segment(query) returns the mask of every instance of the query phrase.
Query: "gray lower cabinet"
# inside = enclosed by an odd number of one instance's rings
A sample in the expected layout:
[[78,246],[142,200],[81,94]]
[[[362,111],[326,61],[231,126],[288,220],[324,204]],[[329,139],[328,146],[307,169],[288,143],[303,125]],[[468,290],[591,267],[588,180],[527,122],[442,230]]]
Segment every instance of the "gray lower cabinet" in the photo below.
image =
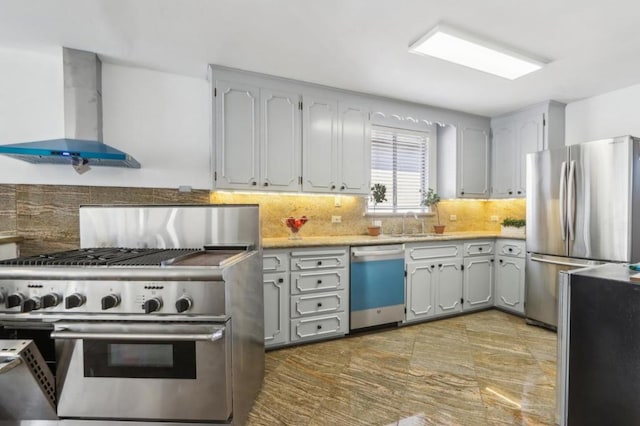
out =
[[264,299],[264,320],[265,342],[265,347],[271,347],[283,345],[289,343],[289,328],[290,324],[289,315],[289,284],[289,254],[285,251],[271,251],[265,250],[263,254],[263,277]]
[[291,270],[290,279],[290,339],[291,343],[314,340],[343,335],[349,332],[349,260],[347,247],[327,247],[315,249],[297,249],[290,252],[290,266]]
[[494,306],[493,294],[494,278],[494,248],[495,244],[493,240],[477,240],[465,243],[464,272],[463,284],[464,302],[463,310],[466,311],[486,308]]
[[407,244],[405,253],[406,271],[406,309],[405,322],[411,322],[462,311],[462,244],[454,242],[444,243],[421,243]]
[[495,306],[522,315],[524,314],[525,276],[525,241],[502,239],[497,242],[495,285]]

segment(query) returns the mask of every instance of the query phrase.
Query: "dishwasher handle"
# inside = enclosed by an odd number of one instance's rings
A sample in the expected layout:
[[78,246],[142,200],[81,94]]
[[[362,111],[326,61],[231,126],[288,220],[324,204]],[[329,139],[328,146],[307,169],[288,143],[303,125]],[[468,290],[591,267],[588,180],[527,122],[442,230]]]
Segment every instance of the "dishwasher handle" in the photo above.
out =
[[360,251],[356,249],[352,249],[352,257],[359,257],[382,256],[404,255],[404,249],[382,250]]

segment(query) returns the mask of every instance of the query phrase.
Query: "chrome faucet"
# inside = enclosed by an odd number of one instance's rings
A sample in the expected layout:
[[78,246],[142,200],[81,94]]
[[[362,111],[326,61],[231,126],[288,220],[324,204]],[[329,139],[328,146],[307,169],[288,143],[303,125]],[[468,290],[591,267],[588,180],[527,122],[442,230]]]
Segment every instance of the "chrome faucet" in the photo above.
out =
[[416,220],[418,220],[418,217],[416,213],[412,211],[407,211],[403,214],[402,223],[402,234],[405,235],[405,221],[407,214],[411,213]]

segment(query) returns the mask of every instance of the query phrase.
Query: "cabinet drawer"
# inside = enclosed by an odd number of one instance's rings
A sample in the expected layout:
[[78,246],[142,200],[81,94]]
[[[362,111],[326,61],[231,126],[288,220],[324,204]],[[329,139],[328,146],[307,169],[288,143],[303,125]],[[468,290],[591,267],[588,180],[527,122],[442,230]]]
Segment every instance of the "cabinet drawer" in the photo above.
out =
[[464,256],[485,255],[494,254],[494,241],[474,241],[465,243],[464,248]]
[[302,270],[316,269],[337,268],[344,267],[348,261],[348,253],[346,248],[341,248],[337,249],[304,251],[293,251],[291,254],[291,271]]
[[343,291],[292,296],[290,308],[291,318],[295,318],[303,316],[314,315],[319,315],[345,311],[348,305],[346,295],[346,290]]
[[435,244],[423,245],[425,244],[409,245],[406,246],[406,261],[412,261],[430,259],[448,257],[461,257],[462,248],[461,244],[448,243],[446,244]]
[[263,272],[284,272],[288,271],[289,263],[288,254],[287,252],[283,252],[263,251]]
[[291,294],[301,294],[320,291],[342,290],[347,288],[348,276],[346,269],[336,269],[338,270],[295,272],[291,273]]
[[514,240],[498,240],[496,244],[496,251],[498,255],[512,256],[517,257],[525,257],[526,250],[524,241]]
[[345,334],[348,330],[347,313],[343,312],[341,313],[305,318],[291,320],[291,342],[326,337],[333,335],[338,335]]

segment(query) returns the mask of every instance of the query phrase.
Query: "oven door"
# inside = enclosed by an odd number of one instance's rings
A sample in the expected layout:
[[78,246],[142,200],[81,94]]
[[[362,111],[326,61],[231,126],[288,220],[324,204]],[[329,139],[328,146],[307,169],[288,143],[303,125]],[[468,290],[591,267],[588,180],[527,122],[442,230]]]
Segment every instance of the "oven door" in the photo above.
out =
[[81,323],[64,322],[56,324],[51,336],[56,342],[57,367],[58,414],[61,418],[204,421],[227,421],[232,413],[230,322],[217,324],[164,324],[160,323],[150,324],[117,322]]

